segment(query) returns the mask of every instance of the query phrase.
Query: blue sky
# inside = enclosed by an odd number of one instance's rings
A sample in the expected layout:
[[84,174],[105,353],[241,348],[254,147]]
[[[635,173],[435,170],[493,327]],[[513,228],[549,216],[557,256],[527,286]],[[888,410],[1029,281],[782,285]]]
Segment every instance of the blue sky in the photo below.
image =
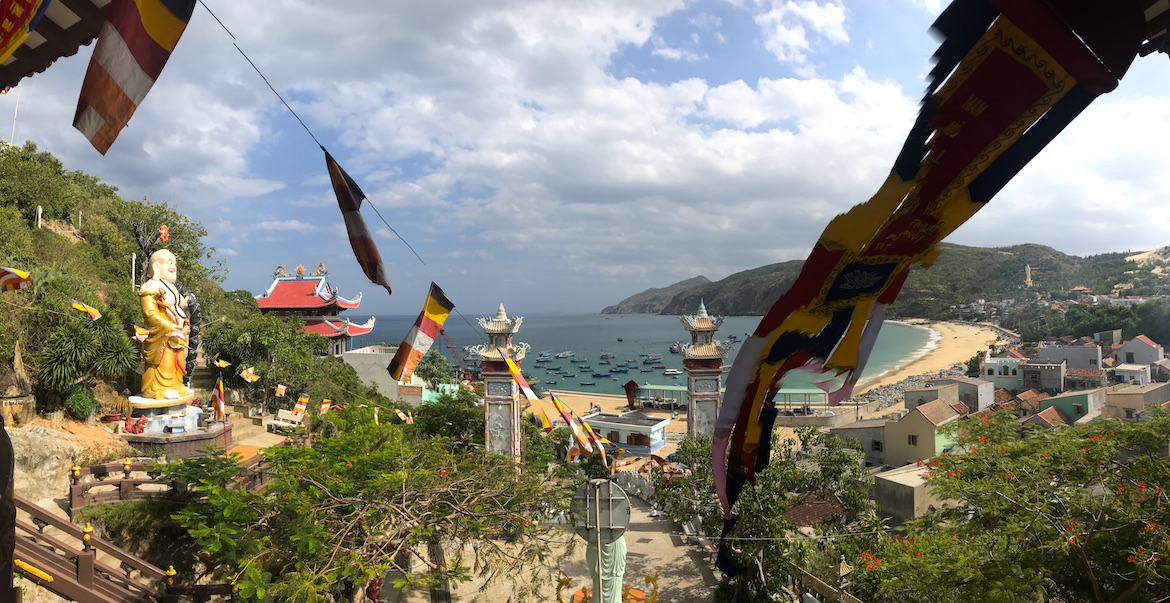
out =
[[[7,135],[19,100],[16,143],[28,139],[59,155],[68,167],[97,174],[129,197],[168,201],[208,227],[208,242],[229,265],[226,287],[262,292],[276,266],[325,263],[341,295],[366,294],[355,314],[415,314],[433,279],[467,316],[491,312],[502,301],[511,313],[594,312],[633,293],[702,274],[712,279],[773,262],[804,258],[829,218],[872,195],[885,176],[913,118],[936,43],[927,30],[940,9],[938,0],[589,0],[466,0],[397,2],[276,0],[256,4],[205,0],[323,143],[368,193],[373,204],[426,261],[423,266],[367,207],[363,213],[380,249],[396,293],[391,297],[365,280],[352,256],[318,148],[231,45],[231,40],[200,7],[169,64],[129,127],[103,158],[70,125],[89,48],[0,97],[0,133]],[[990,247],[1036,241],[1076,254],[1148,249],[1170,244],[1170,179],[1151,152],[1170,136],[1170,62],[1159,54],[1138,60],[1118,91],[1098,101],[988,206],[949,240]]]

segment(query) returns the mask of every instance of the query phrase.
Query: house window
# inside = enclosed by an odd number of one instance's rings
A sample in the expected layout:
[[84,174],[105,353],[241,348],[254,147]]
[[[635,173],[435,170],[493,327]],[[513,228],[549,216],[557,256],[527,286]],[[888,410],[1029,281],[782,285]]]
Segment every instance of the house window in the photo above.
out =
[[1125,409],[1125,418],[1128,419],[1133,419],[1134,415],[1134,413],[1133,409],[1127,409],[1129,408]]
[[1005,377],[1008,373],[1008,368],[1007,366],[1003,366],[1002,368],[1001,366],[1001,375],[1005,375]]
[[1097,366],[1097,361],[1098,360],[1090,358],[1092,359],[1089,359],[1089,365],[1092,366]]
[[911,435],[908,435],[908,445],[913,446],[917,446],[917,442],[918,440],[917,435],[913,434],[909,434]]
[[881,452],[883,449],[883,442],[875,440],[871,442],[871,450],[875,452]]
[[1012,376],[1016,376],[1017,374],[1017,370],[1016,368],[1012,368],[1011,373]]
[[1074,414],[1080,416],[1084,414],[1083,406],[1079,404],[1074,404],[1073,406]]
[[1126,363],[1134,363],[1134,353],[1130,352],[1126,352]]
[[991,376],[994,375],[994,369],[992,368],[988,368],[987,371],[987,375]]

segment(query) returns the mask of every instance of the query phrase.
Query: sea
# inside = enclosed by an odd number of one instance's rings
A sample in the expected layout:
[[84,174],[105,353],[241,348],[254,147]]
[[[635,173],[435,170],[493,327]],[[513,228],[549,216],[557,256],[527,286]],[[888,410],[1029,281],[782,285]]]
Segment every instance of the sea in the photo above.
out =
[[[685,377],[664,375],[664,369],[650,369],[654,365],[683,370],[681,355],[668,351],[673,343],[691,341],[678,316],[639,314],[609,315],[591,314],[587,315],[525,315],[513,342],[528,342],[530,349],[521,365],[524,372],[540,381],[534,388],[615,394],[623,394],[622,385],[630,380],[658,385],[686,385]],[[931,329],[888,320],[883,326],[862,377],[862,381],[880,376],[920,357],[937,346],[938,334]],[[375,327],[370,334],[352,343],[353,347],[371,344],[397,344],[404,338],[418,316],[376,316]],[[453,314],[445,322],[445,330],[461,354],[463,347],[488,342],[475,317]],[[726,341],[733,335],[743,342],[762,319],[757,316],[726,316],[715,338]],[[812,387],[813,375],[798,372],[782,381],[782,387]],[[629,361],[637,364],[630,372],[594,377],[594,373],[609,373],[609,369]],[[536,358],[544,350],[553,355],[570,351],[575,355],[537,364]],[[454,363],[454,358],[439,337],[434,346]],[[734,344],[725,363],[730,365],[742,344]],[[645,354],[660,355],[661,361],[643,365]],[[612,354],[609,364],[602,364],[602,354]],[[363,321],[360,316],[350,320]]]

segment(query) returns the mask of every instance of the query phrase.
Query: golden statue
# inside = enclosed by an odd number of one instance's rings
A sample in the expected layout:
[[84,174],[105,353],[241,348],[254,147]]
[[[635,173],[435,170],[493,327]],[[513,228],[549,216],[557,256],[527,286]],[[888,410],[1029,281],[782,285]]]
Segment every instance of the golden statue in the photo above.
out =
[[138,293],[149,334],[143,344],[143,352],[146,368],[142,377],[142,397],[158,400],[179,400],[194,394],[184,383],[190,324],[187,317],[187,299],[180,296],[175,284],[177,267],[175,257],[169,250],[163,249],[153,253],[149,259],[153,277],[141,286]]

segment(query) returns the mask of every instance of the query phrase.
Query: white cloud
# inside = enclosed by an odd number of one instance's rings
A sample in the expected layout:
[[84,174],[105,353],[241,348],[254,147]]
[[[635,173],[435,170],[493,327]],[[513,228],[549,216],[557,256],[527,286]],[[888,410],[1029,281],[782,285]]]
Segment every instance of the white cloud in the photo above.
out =
[[911,2],[915,7],[923,9],[932,14],[939,14],[942,9],[942,0],[911,0]]
[[305,232],[316,230],[317,226],[294,219],[289,219],[285,220],[266,220],[255,224],[250,228],[263,231],[282,231]]
[[754,17],[763,32],[765,40],[765,46],[782,63],[804,64],[812,47],[808,37],[812,33],[834,44],[843,45],[849,43],[849,37],[844,27],[845,7],[835,2],[820,3],[814,0],[772,0],[769,7]]
[[239,255],[239,252],[232,248],[228,247],[223,247],[216,250],[219,254],[225,257],[235,257]]

